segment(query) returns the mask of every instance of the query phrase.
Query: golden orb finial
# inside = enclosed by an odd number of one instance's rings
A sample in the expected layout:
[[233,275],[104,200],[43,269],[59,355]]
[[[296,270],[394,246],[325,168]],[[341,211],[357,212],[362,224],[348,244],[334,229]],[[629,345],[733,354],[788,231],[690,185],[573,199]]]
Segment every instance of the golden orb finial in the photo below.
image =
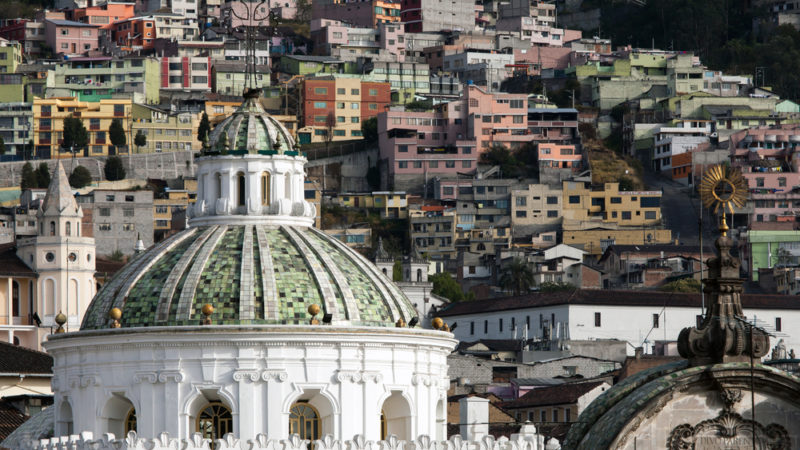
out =
[[438,330],[442,328],[444,324],[444,322],[440,317],[436,317],[432,320],[431,324],[433,327],[433,328]]
[[396,327],[401,328],[406,326],[406,325],[405,321],[401,318],[400,319],[399,318],[395,324]]
[[67,317],[62,313],[64,312],[59,311],[59,312],[55,317],[54,319],[58,327],[55,333],[64,333],[65,331],[64,327],[63,326],[67,321]]
[[446,323],[444,323],[441,329],[441,330],[446,332],[450,332],[450,328],[448,324]]
[[210,316],[214,313],[215,309],[212,305],[207,303],[203,305],[201,311],[205,318],[203,322],[204,325],[209,325],[212,323],[211,318]]
[[122,312],[120,308],[112,308],[109,312],[109,316],[112,320],[111,328],[120,328],[121,326],[119,320],[122,316]]
[[311,316],[310,322],[308,322],[312,325],[319,325],[319,320],[315,317],[320,313],[321,309],[320,306],[316,304],[312,304],[308,306],[307,310],[308,312]]

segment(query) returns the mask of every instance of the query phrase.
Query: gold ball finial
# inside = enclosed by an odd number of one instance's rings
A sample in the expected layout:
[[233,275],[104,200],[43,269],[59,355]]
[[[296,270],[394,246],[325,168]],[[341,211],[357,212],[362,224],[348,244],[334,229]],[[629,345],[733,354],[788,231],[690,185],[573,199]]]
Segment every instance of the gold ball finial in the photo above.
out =
[[441,330],[446,332],[450,332],[450,328],[448,324],[446,323],[444,323],[441,329]]
[[308,313],[312,316],[309,322],[312,325],[318,325],[319,321],[316,317],[320,312],[321,309],[319,305],[315,304],[311,304],[307,309]]
[[210,316],[214,313],[215,309],[212,305],[207,303],[203,305],[201,311],[205,318],[203,322],[204,325],[209,325],[213,322],[211,322],[211,318]]
[[399,318],[395,324],[396,327],[401,328],[406,326],[406,325],[405,321],[401,318],[400,319]]
[[67,317],[60,310],[59,314],[56,315],[54,319],[58,327],[55,333],[64,333],[65,331],[64,327],[63,326],[67,321]]
[[436,317],[432,320],[431,324],[433,327],[433,328],[438,330],[442,328],[444,324],[444,322],[440,317]]
[[121,326],[119,320],[122,316],[122,312],[120,308],[112,308],[109,312],[109,316],[112,320],[111,328],[120,328]]

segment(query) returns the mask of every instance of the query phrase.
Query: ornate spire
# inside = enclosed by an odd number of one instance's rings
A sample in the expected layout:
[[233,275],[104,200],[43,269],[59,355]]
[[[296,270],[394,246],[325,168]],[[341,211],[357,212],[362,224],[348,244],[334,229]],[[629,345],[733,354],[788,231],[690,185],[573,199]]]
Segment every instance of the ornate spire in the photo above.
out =
[[66,212],[76,213],[78,210],[78,206],[72,193],[67,176],[60,161],[59,160],[42,205],[41,210],[43,213],[60,214]]
[[743,280],[739,276],[740,261],[729,253],[734,244],[726,232],[728,228],[724,218],[726,205],[732,212],[731,203],[744,202],[746,195],[737,182],[737,175],[730,170],[714,167],[706,173],[701,191],[705,205],[717,212],[719,206],[723,206],[723,215],[719,229],[722,235],[714,242],[719,255],[708,259],[709,277],[704,280],[704,291],[709,297],[710,302],[701,326],[682,329],[678,339],[678,350],[693,366],[733,362],[749,362],[752,357],[759,360],[769,351],[769,337],[765,331],[747,322],[742,309],[741,298]]

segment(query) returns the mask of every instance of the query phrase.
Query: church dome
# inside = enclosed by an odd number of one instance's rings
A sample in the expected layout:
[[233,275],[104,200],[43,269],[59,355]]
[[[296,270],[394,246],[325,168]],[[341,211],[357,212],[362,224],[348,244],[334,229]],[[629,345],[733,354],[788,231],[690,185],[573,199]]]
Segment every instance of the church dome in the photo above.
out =
[[260,225],[247,224],[192,227],[158,244],[135,258],[101,289],[88,308],[81,330],[109,328],[112,322],[108,315],[112,308],[122,309],[121,327],[200,325],[204,319],[202,309],[205,304],[213,305],[215,311],[209,317],[213,325],[309,324],[311,317],[307,310],[313,303],[320,307],[319,320],[330,313],[332,325],[377,326],[394,327],[398,319],[408,322],[416,313],[406,296],[368,260],[336,239],[312,227]]
[[252,154],[291,154],[296,152],[294,140],[284,125],[265,112],[258,100],[259,90],[249,90],[245,95],[245,100],[236,111],[217,125],[209,135],[209,141],[206,153]]

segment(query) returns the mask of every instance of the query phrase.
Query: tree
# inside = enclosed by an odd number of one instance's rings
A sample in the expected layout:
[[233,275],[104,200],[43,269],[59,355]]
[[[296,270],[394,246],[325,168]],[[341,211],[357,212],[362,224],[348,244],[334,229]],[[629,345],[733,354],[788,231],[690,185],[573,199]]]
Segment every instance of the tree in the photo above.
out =
[[565,282],[560,281],[556,282],[545,282],[541,283],[539,287],[541,292],[548,292],[569,291],[577,288],[573,285]]
[[36,172],[37,187],[42,188],[47,188],[51,182],[51,178],[49,168],[46,163],[42,162],[39,166]]
[[510,264],[504,268],[499,281],[500,286],[505,290],[509,290],[515,295],[527,293],[534,284],[534,273],[530,264],[526,261],[520,258],[514,258]]
[[325,126],[325,131],[324,140],[326,152],[326,155],[329,156],[329,146],[333,139],[334,135],[334,130],[336,126],[336,118],[333,112],[331,110],[326,117]]
[[311,20],[312,10],[312,0],[297,0],[296,5],[296,19],[301,22],[308,22]]
[[87,168],[83,166],[79,165],[72,172],[69,177],[69,182],[71,187],[78,189],[82,188],[88,185],[92,182],[92,178],[91,174]]
[[108,158],[104,167],[104,173],[107,180],[112,181],[121,180],[126,178],[126,172],[121,158],[117,155],[108,157]]
[[21,190],[29,189],[38,187],[38,181],[35,172],[31,163],[27,161],[22,168],[21,183]]
[[472,299],[472,294],[469,295],[465,295],[457,281],[447,272],[442,272],[432,276],[429,278],[433,285],[432,293],[446,298],[453,302],[457,302]]
[[361,129],[364,141],[370,143],[374,143],[378,141],[377,121],[377,117],[372,117],[362,121]]
[[504,177],[513,178],[523,174],[523,165],[515,157],[510,150],[501,144],[495,143],[486,152],[481,155],[482,163],[493,165],[499,165]]
[[199,124],[197,130],[197,139],[202,143],[204,143],[208,136],[210,132],[210,124],[209,119],[207,113],[204,112],[202,116]]
[[685,278],[677,280],[665,284],[658,288],[660,291],[671,292],[682,292],[697,293],[701,292],[701,285],[700,281],[693,278]]
[[392,280],[396,282],[403,281],[402,266],[402,262],[399,260],[395,260],[392,270]]
[[6,151],[6,148],[4,140],[1,135],[0,138],[0,156],[5,155]]
[[141,131],[143,130],[139,130],[135,136],[134,139],[134,144],[137,148],[137,152],[139,152],[141,147],[147,145],[147,140],[146,135]]
[[84,148],[88,145],[89,139],[88,132],[80,119],[73,117],[64,118],[63,125],[63,137],[61,147],[73,152]]
[[109,128],[109,137],[112,144],[117,151],[119,147],[125,146],[127,142],[126,134],[120,119],[117,118],[113,119]]

